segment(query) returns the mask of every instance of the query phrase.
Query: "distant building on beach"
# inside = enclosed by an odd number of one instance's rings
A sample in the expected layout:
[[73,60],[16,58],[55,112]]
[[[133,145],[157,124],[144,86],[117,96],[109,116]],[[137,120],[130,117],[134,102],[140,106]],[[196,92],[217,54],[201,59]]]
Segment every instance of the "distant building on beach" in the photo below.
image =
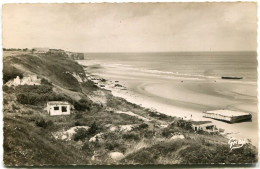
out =
[[70,107],[71,107],[69,103],[65,101],[51,101],[47,103],[47,112],[48,112],[50,116],[59,115],[70,115]]
[[217,130],[216,125],[213,124],[209,121],[193,121],[192,124],[192,129],[195,131],[205,131],[210,133],[214,133],[218,132],[218,128]]

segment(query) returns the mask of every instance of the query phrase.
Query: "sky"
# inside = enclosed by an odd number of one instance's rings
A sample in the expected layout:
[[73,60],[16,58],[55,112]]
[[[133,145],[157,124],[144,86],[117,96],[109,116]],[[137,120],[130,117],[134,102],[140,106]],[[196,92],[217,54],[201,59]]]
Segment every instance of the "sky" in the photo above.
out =
[[59,48],[71,51],[86,52],[160,52],[183,51],[243,51],[256,50],[257,46],[257,3],[252,3],[243,2],[241,3],[150,3],[100,4],[7,4],[3,6],[2,25],[3,23],[3,48],[29,48],[38,47]]

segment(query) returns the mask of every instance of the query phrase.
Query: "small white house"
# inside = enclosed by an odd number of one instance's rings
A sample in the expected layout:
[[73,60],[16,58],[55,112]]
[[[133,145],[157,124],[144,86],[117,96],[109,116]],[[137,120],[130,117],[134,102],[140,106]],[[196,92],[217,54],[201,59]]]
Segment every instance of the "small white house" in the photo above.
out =
[[59,115],[70,115],[70,109],[71,107],[69,103],[65,101],[51,101],[47,103],[47,112],[48,112],[50,116]]
[[209,133],[214,133],[218,132],[218,130],[216,126],[216,125],[213,124],[209,121],[193,121],[192,124],[192,129],[195,131],[205,131]]

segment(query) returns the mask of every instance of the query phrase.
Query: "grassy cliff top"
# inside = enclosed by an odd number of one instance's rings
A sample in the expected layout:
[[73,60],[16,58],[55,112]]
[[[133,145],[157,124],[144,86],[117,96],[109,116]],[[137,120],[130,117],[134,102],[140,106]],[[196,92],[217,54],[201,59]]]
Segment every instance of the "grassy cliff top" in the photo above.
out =
[[[191,128],[191,122],[182,120],[164,115],[128,102],[124,99],[115,97],[108,91],[98,88],[90,81],[86,80],[85,72],[81,66],[74,61],[63,54],[54,54],[50,53],[38,54],[19,52],[8,54],[9,51],[4,51],[3,65],[3,78],[4,82],[3,91],[4,143],[4,164],[8,166],[13,166],[70,165],[75,164],[79,165],[98,164],[168,164],[229,163],[255,163],[257,160],[257,155],[256,148],[250,144],[246,144],[241,148],[230,151],[227,138],[217,134],[214,135],[203,132],[195,133]],[[73,107],[71,116],[49,116],[45,108],[47,101],[58,101],[68,101]],[[22,78],[33,74],[42,80],[40,85],[29,85],[7,86],[6,82],[12,80],[18,76]],[[64,131],[69,131],[78,126],[82,126],[86,128],[76,129],[70,140],[63,140],[55,137],[59,132],[63,137],[67,137]],[[109,154],[115,152],[123,153],[123,158],[119,160],[113,160]],[[137,116],[121,113],[116,112],[131,112],[150,120],[145,122]],[[176,138],[182,135],[184,139]],[[96,102],[101,99],[103,102]]]

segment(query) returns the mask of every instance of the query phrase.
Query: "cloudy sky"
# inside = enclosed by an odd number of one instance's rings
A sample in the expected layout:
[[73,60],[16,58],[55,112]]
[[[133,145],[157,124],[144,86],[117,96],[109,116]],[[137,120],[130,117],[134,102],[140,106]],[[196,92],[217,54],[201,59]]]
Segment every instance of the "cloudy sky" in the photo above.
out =
[[24,48],[41,47],[60,48],[73,51],[88,52],[142,52],[165,51],[225,51],[256,50],[257,19],[256,14],[257,7],[256,3],[171,3],[137,4],[132,3],[128,4],[9,4],[3,6],[3,47],[10,48]]

